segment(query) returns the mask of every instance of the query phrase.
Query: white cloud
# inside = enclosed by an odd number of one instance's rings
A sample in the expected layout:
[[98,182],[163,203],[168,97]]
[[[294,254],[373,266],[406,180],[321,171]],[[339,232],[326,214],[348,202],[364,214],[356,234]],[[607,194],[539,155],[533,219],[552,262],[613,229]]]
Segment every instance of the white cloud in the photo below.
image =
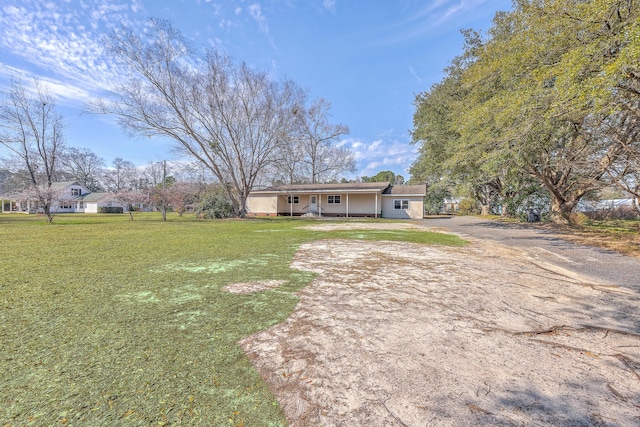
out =
[[336,11],[336,0],[323,0],[323,7],[332,13],[335,13]]
[[417,147],[412,145],[395,140],[377,139],[371,142],[367,142],[357,139],[349,138],[340,142],[353,151],[356,162],[357,172],[356,176],[369,176],[374,175],[383,170],[392,170],[394,173],[403,175],[407,178],[409,168],[417,156]]
[[413,66],[409,65],[409,71],[414,78],[422,85],[423,84],[423,80],[420,77],[416,72]]
[[248,7],[249,14],[259,26],[261,32],[265,34],[269,34],[269,29],[266,18],[262,13],[262,9],[260,4],[254,3]]
[[484,4],[489,2],[489,0],[434,0],[421,7],[413,13],[406,20],[396,22],[386,29],[384,36],[374,44],[385,46],[391,45],[422,37],[429,33],[437,30],[441,31],[443,27],[451,28],[451,26],[458,28],[464,27],[466,21],[475,17],[475,11]]
[[0,50],[20,59],[18,67],[0,69],[0,84],[7,84],[11,78],[20,78],[27,81],[36,78],[44,83],[53,94],[63,98],[61,102],[74,101],[84,102],[89,98],[109,88],[123,74],[107,58],[102,40],[103,34],[121,24],[131,25],[137,21],[132,21],[131,13],[137,13],[142,7],[140,1],[108,0],[90,3],[80,2],[80,7],[66,2],[54,2],[44,3],[37,0],[7,0],[12,4],[2,7],[0,15]]
[[376,140],[368,146],[368,151],[371,152],[377,153],[379,149],[379,148],[383,143],[383,141],[381,140]]

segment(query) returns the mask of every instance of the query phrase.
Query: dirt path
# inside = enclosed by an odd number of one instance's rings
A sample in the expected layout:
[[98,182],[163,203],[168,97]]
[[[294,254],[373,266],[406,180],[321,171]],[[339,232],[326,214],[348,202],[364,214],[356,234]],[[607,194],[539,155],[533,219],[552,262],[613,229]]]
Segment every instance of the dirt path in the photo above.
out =
[[[299,293],[300,302],[292,316],[284,323],[242,340],[241,345],[278,397],[292,426],[417,426],[440,425],[639,425],[640,419],[640,294],[635,290],[581,275],[548,261],[531,257],[526,250],[480,240],[465,248],[432,247],[403,243],[325,240],[302,246],[293,263],[294,268],[320,273],[316,280]],[[321,227],[345,226],[327,223]]]

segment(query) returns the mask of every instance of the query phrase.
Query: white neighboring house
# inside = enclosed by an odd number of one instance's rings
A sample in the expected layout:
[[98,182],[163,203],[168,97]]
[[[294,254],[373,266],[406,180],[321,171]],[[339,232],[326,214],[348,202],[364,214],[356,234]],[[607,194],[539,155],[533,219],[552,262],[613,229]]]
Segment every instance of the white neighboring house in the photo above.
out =
[[[52,190],[60,195],[56,199],[51,207],[52,212],[61,213],[98,213],[105,209],[112,210],[115,212],[124,212],[124,206],[107,193],[92,193],[84,186],[75,181],[52,182]],[[33,196],[26,193],[18,193],[7,196],[1,196],[2,213],[41,213],[41,209],[38,202]]]
[[587,212],[602,211],[619,209],[624,208],[633,208],[638,206],[638,201],[634,198],[628,198],[626,199],[613,199],[594,201],[583,200],[579,201],[576,207],[576,212]]
[[459,210],[460,206],[461,198],[445,198],[443,201],[442,207],[441,208],[440,213],[444,214],[457,213]]
[[325,217],[375,217],[405,219],[422,219],[424,212],[424,199],[426,192],[426,185],[392,185],[388,182],[368,183],[320,184],[284,185],[251,191],[247,199],[247,214],[251,216],[275,216],[279,215],[292,216],[309,215]]

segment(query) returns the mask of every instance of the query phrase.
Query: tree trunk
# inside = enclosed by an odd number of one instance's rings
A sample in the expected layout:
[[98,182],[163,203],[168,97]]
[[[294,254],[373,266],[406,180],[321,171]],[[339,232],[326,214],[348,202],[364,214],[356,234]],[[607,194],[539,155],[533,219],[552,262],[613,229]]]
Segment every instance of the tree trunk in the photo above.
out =
[[481,215],[483,216],[487,216],[491,214],[490,205],[488,204],[481,204]]
[[502,206],[501,212],[501,216],[504,218],[505,217],[509,217],[510,213],[509,212],[509,205],[506,203],[504,203],[500,206]]
[[47,219],[48,223],[52,223],[53,222],[54,214],[52,213],[50,205],[46,204],[45,205],[43,211]]
[[239,201],[239,205],[237,209],[237,214],[239,218],[245,218],[247,213],[246,208],[246,201],[247,197],[246,196],[242,196]]
[[551,218],[552,222],[559,224],[569,224],[571,221],[571,214],[577,202],[568,202],[562,198],[552,193]]

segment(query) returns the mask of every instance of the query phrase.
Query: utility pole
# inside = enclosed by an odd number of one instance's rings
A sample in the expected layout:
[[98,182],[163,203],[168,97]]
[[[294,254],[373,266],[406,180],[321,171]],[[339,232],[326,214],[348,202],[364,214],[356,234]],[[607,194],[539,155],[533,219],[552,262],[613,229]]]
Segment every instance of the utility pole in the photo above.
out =
[[166,160],[163,160],[163,194],[164,194],[166,183]]

